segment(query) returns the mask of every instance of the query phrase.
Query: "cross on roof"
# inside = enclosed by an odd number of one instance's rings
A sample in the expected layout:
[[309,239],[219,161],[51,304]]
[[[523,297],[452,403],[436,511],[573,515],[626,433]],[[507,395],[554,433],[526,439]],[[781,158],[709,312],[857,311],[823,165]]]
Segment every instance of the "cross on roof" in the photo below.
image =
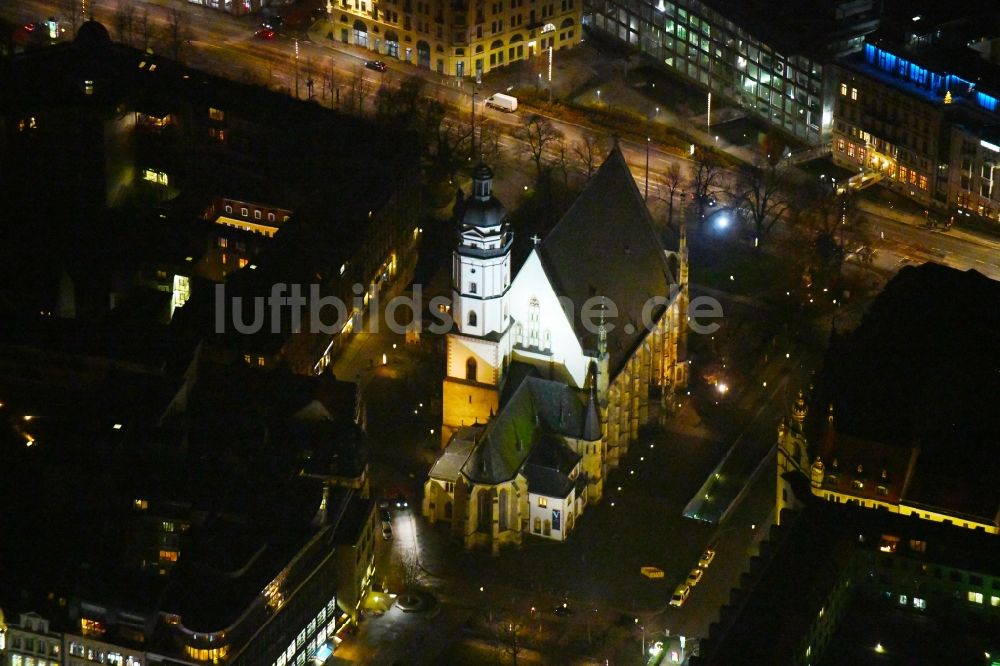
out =
[[532,244],[536,246],[539,245],[541,238],[536,234],[532,236],[531,235],[530,240],[534,243]]

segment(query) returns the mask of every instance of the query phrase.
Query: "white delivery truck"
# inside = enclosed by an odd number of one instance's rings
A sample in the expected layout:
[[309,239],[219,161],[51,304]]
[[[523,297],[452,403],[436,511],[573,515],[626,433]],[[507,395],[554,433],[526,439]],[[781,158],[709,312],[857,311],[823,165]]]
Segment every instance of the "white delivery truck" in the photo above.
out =
[[495,108],[505,112],[512,112],[516,111],[518,104],[517,98],[515,97],[500,93],[495,93],[485,101],[487,106]]

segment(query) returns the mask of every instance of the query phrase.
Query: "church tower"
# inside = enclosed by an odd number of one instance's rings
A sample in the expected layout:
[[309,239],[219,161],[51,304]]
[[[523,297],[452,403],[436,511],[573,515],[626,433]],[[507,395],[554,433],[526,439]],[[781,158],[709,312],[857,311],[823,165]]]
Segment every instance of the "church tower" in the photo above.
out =
[[780,522],[781,511],[786,508],[794,508],[800,506],[803,498],[796,497],[793,480],[796,476],[803,481],[807,481],[812,473],[808,455],[808,444],[805,434],[805,423],[808,413],[808,406],[802,391],[799,391],[791,410],[791,421],[787,422],[783,419],[778,426],[776,468],[776,479],[777,485],[775,515],[776,522]]
[[504,207],[492,194],[492,171],[481,162],[473,172],[473,193],[455,207],[459,218],[457,249],[453,252],[452,329],[447,338],[447,366],[443,389],[442,444],[446,443],[459,427],[485,422],[498,410],[500,391],[510,359],[508,291],[511,283],[511,248],[513,239]]

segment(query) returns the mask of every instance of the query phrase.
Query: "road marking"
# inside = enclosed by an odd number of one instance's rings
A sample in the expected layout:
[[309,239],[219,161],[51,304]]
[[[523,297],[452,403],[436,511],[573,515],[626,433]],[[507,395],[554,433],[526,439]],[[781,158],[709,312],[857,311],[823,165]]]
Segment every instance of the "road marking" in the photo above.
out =
[[978,259],[974,260],[978,263],[985,264],[986,262],[982,260]]

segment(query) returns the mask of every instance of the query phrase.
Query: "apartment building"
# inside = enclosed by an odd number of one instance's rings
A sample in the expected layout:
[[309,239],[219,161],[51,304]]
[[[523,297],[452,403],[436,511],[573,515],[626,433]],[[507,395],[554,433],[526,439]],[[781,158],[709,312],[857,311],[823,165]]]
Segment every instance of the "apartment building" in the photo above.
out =
[[527,60],[547,52],[571,47],[581,41],[582,0],[344,0],[328,5],[329,38],[368,49],[375,54],[409,63],[444,74],[479,79],[483,74],[516,61]]
[[1000,157],[999,105],[1000,91],[990,86],[1000,69],[968,48],[946,49],[933,46],[913,49],[874,35],[861,52],[837,65],[836,100],[834,106],[833,157],[837,164],[873,175],[873,179],[942,215],[969,214],[1000,221],[1000,187],[994,187],[994,172]]

